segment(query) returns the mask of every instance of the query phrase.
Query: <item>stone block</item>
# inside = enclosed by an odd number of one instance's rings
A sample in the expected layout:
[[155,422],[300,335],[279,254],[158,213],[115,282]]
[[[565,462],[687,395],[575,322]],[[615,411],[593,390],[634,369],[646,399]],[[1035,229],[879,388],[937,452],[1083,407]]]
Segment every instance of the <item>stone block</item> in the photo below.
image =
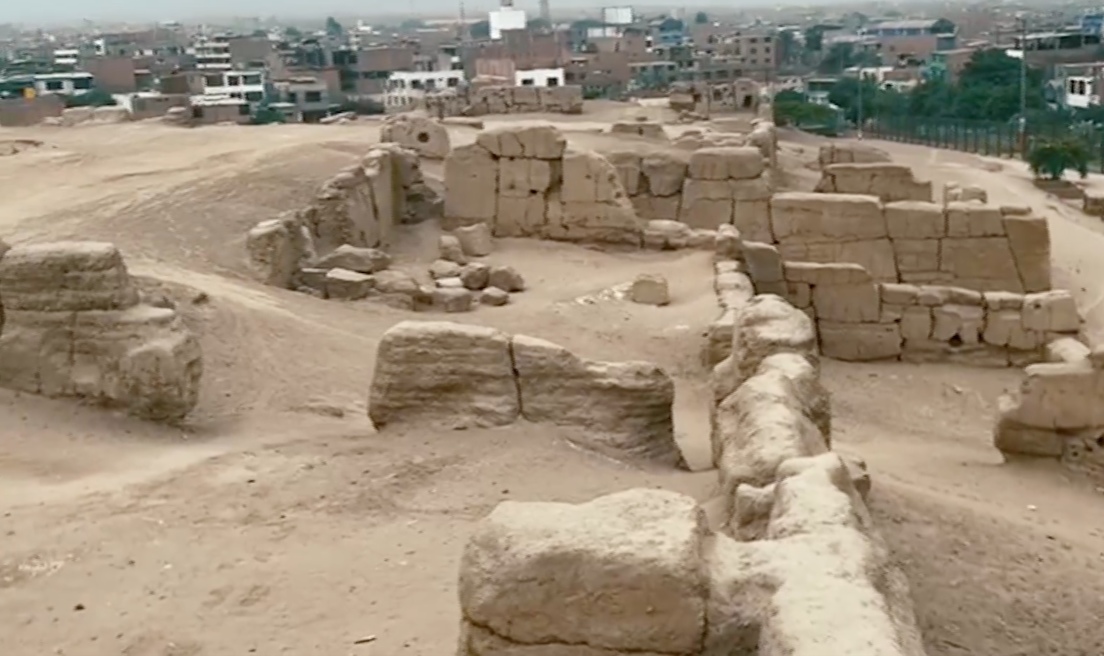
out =
[[894,323],[841,323],[819,320],[817,324],[820,338],[821,351],[824,356],[845,361],[869,361],[895,359],[901,354],[902,338],[900,327]]
[[1081,321],[1075,301],[1070,293],[1064,290],[1034,293],[1025,295],[1023,305],[1023,325],[1025,329],[1041,332],[1079,332],[1081,325]]
[[898,270],[903,273],[922,272],[935,272],[940,270],[940,241],[936,239],[897,239],[892,242]]
[[973,280],[996,281],[1002,291],[1022,292],[1023,288],[1017,267],[1013,258],[1008,239],[1000,237],[985,237],[983,238],[948,238],[941,240],[941,270],[953,274],[956,280]]
[[670,303],[670,296],[667,281],[664,277],[652,274],[640,274],[634,280],[630,289],[629,299],[635,303],[648,305],[663,306]]
[[778,241],[792,240],[807,242],[836,242],[886,238],[888,234],[881,203],[877,197],[852,194],[825,194],[802,192],[782,192],[774,195],[771,200],[771,232]]
[[1048,224],[1045,218],[1020,215],[1006,215],[1003,220],[1009,243],[1023,287],[1024,292],[1037,292],[1049,290],[1051,286],[1050,237]]
[[933,308],[933,321],[932,340],[940,342],[945,342],[955,345],[978,345],[981,341],[981,335],[985,326],[985,310],[979,307],[948,304]]
[[818,320],[823,321],[845,323],[877,323],[880,318],[880,295],[878,285],[871,283],[832,285],[817,285],[813,290],[813,302]]
[[757,286],[761,283],[776,283],[784,280],[783,263],[777,249],[771,245],[757,242],[744,241],[743,246],[743,259],[746,264],[750,276]]
[[931,202],[917,201],[898,201],[885,204],[885,212],[888,234],[891,239],[919,240],[938,239],[947,235],[946,215],[942,206]]
[[955,201],[947,204],[946,208],[947,218],[947,238],[996,237],[1005,236],[1004,218],[999,206],[987,205],[963,201]]
[[325,278],[325,284],[326,296],[331,299],[348,300],[357,300],[365,298],[372,292],[375,282],[373,276],[340,268],[333,268],[328,271]]

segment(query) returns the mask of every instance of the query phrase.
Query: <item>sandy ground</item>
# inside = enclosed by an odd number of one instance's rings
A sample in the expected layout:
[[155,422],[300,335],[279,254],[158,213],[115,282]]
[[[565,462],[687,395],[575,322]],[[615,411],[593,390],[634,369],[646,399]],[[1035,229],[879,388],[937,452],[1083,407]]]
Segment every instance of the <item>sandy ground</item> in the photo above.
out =
[[[437,655],[454,651],[458,623],[455,587],[458,557],[471,525],[503,499],[578,500],[633,486],[661,486],[709,499],[716,474],[639,469],[569,447],[566,432],[530,425],[458,433],[373,431],[364,413],[376,345],[383,331],[409,314],[365,302],[344,305],[257,285],[245,275],[243,233],[255,222],[300,204],[323,179],[364,152],[379,134],[373,125],[181,129],[145,124],[0,132],[0,139],[40,139],[45,145],[0,158],[0,235],[13,242],[70,237],[113,240],[123,249],[135,273],[165,287],[203,338],[207,373],[200,406],[185,427],[161,428],[81,405],[0,392],[0,645],[11,656],[72,655],[178,656],[240,654]],[[1096,656],[1104,652],[1104,627],[1097,618],[1104,560],[1104,493],[1093,483],[1048,465],[1004,466],[989,442],[997,395],[1018,381],[1018,373],[935,366],[827,364],[824,378],[834,394],[837,449],[866,458],[874,477],[873,509],[912,584],[931,656]],[[715,314],[707,254],[617,254],[558,244],[511,240],[489,259],[517,266],[531,287],[506,308],[483,308],[460,319],[551,339],[593,358],[655,360],[677,380],[676,429],[684,449],[698,453],[708,437],[700,333]],[[1093,222],[1060,207],[1050,213],[1058,274],[1086,300],[1104,292],[1103,236]],[[967,156],[888,144],[900,160],[921,165],[920,177],[977,181],[1003,202],[1026,202],[1044,211],[1052,203],[1015,173],[991,174]],[[645,271],[666,275],[676,302],[661,310],[620,301],[609,291]],[[396,250],[399,267],[422,268],[432,258],[436,227],[426,224],[405,231]],[[574,144],[604,145],[585,130],[621,110],[572,122]],[[815,143],[787,143],[786,157],[798,158]],[[470,140],[474,133],[458,129],[455,141]],[[202,290],[211,302],[190,302]]]

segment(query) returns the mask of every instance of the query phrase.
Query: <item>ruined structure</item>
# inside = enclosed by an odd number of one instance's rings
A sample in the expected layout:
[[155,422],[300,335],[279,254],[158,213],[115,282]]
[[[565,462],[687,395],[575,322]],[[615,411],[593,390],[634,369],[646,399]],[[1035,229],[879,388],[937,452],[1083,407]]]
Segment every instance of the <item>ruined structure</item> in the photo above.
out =
[[382,142],[393,142],[416,153],[421,157],[429,159],[445,159],[450,149],[450,139],[447,129],[441,124],[431,119],[407,114],[400,114],[387,117],[380,128],[380,138]]
[[849,144],[832,143],[820,146],[818,153],[818,164],[822,169],[834,164],[854,164],[887,163],[892,160],[887,152],[869,145],[853,143]]
[[1059,459],[1069,468],[1104,475],[1104,391],[1104,349],[1099,346],[1091,350],[1076,339],[1058,339],[1047,346],[1047,363],[1032,364],[1024,369],[1024,379],[1019,389],[1002,396],[998,404],[999,412],[994,433],[994,445],[1008,458],[1038,457]]
[[[250,267],[257,277],[268,284],[291,289],[300,287],[317,288],[317,281],[325,279],[327,268],[339,268],[340,261],[351,259],[347,249],[376,249],[388,247],[394,225],[421,221],[439,213],[439,200],[423,179],[418,158],[414,152],[393,144],[381,144],[366,155],[360,164],[347,168],[325,182],[307,207],[283,217],[262,222],[249,231],[247,242]],[[362,253],[357,259],[373,262],[367,271],[353,269],[357,273],[374,273],[387,266],[377,266],[382,254]],[[343,248],[347,251],[344,258],[330,255]]]
[[581,114],[583,105],[582,87],[570,85],[556,87],[508,86],[493,85],[470,88],[462,91],[450,89],[427,95],[425,99],[426,110],[429,115],[441,118],[455,116],[480,116],[496,114],[537,113]]
[[644,459],[676,466],[682,460],[674,441],[672,411],[674,384],[668,375],[654,364],[643,362],[602,362],[586,360],[553,343],[521,335],[511,336],[493,329],[453,323],[404,321],[389,329],[380,340],[369,400],[369,415],[378,429],[397,424],[419,423],[457,429],[508,425],[520,419],[581,429],[570,438],[585,447],[616,457]]
[[157,420],[180,420],[196,406],[203,363],[197,338],[184,327],[173,309],[144,304],[119,252],[112,244],[95,242],[59,242],[0,248],[0,387],[52,397],[77,397],[124,409],[139,417]]
[[505,502],[479,525],[467,544],[460,567],[461,638],[458,653],[468,656],[551,653],[568,656],[634,654],[701,656],[709,654],[849,654],[863,656],[922,656],[923,650],[905,579],[890,560],[845,462],[829,451],[827,396],[820,387],[815,335],[809,318],[777,297],[761,295],[740,308],[728,363],[715,374],[714,387],[721,399],[713,416],[714,453],[721,483],[722,525],[712,529],[695,500],[676,493],[635,488],[581,504]]
[[832,164],[822,168],[822,176],[814,191],[825,193],[863,194],[877,196],[884,202],[905,201],[922,201],[929,202],[933,200],[931,183],[915,180],[912,170],[904,165],[888,163],[857,163],[853,164]]

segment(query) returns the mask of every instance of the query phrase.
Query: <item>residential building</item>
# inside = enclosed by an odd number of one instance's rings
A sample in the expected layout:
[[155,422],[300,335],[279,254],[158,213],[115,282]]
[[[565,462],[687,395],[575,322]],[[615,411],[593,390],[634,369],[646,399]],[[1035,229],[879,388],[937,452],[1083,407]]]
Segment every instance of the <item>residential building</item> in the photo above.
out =
[[502,38],[502,32],[508,30],[525,30],[527,22],[526,13],[522,10],[504,4],[500,9],[489,12],[489,35],[492,40],[497,40]]
[[202,37],[198,38],[189,52],[194,55],[196,68],[201,71],[222,71],[229,70],[233,67],[230,49],[230,37],[223,35],[211,37]]
[[1101,104],[1101,100],[1104,90],[1104,62],[1095,62],[1087,64],[1072,64],[1055,66],[1055,85],[1059,90],[1057,101],[1061,106],[1071,109],[1084,109]]
[[76,67],[80,61],[81,51],[77,48],[63,48],[54,50],[53,57],[53,62],[56,67]]
[[33,76],[34,89],[38,95],[50,94],[69,95],[81,95],[90,91],[94,88],[94,76],[86,72],[73,72],[69,73],[59,73],[41,74]]
[[952,50],[933,52],[924,71],[924,77],[933,80],[942,80],[953,84],[969,62],[977,50],[976,48],[960,48]]
[[107,92],[115,94],[136,92],[139,88],[136,59],[132,57],[118,57],[96,56],[83,59],[83,68],[95,77],[97,87]]
[[339,70],[341,92],[349,95],[368,97],[379,97],[384,94],[389,77],[395,72],[412,70],[414,62],[414,49],[406,45],[388,45],[364,47],[357,49],[340,49],[332,51],[333,63]]
[[201,97],[191,97],[191,125],[213,124],[230,122],[241,124],[246,124],[250,122],[252,114],[252,109],[249,103],[244,100],[227,98]]
[[812,78],[805,80],[803,89],[807,99],[812,103],[822,105],[830,105],[829,98],[829,94],[839,80],[834,77],[828,77],[824,78]]
[[1062,31],[1029,33],[1025,36],[1017,35],[1013,36],[1014,49],[1018,51],[1024,49],[1021,43],[1026,44],[1027,61],[1034,66],[1051,66],[1059,64],[1091,63],[1099,59],[1099,53],[1102,42],[1099,34],[1087,34],[1079,31]]
[[859,34],[874,42],[876,49],[885,65],[895,65],[899,63],[923,63],[929,60],[932,54],[937,51],[955,49],[957,45],[957,37],[952,24],[944,20],[915,20],[885,21],[861,29]]
[[273,85],[277,104],[282,103],[294,108],[298,121],[314,122],[328,115],[336,103],[334,102],[326,81],[306,76],[274,81]]
[[403,111],[417,105],[425,96],[427,92],[439,91],[450,88],[460,88],[465,82],[464,72],[457,70],[451,71],[399,71],[392,73],[386,81],[385,91],[383,95],[383,103],[387,111]]
[[262,70],[232,70],[228,71],[207,71],[202,74],[203,90],[199,95],[214,99],[228,99],[244,101],[254,106],[265,99],[267,90],[266,81],[266,72]]
[[564,85],[564,68],[546,68],[544,69],[516,70],[514,74],[514,82],[515,86],[554,87]]

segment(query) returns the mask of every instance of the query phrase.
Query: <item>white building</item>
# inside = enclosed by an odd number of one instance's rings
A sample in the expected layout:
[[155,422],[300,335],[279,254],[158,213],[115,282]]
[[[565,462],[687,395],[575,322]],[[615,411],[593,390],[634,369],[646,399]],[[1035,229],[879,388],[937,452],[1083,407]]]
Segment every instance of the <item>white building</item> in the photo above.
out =
[[227,70],[232,69],[230,48],[228,36],[216,36],[211,38],[199,37],[188,53],[194,55],[196,62],[196,69],[200,71]]
[[514,82],[516,86],[554,87],[564,85],[564,68],[545,69],[517,70],[514,75],[515,79]]
[[444,71],[399,71],[391,73],[386,84],[383,100],[383,104],[388,111],[402,110],[416,105],[430,92],[459,87],[464,83],[465,78],[463,70],[448,70]]
[[229,71],[208,71],[203,76],[204,89],[201,98],[214,100],[219,99],[226,99],[246,101],[251,104],[256,104],[264,100],[266,89],[266,73],[262,70],[231,70]]
[[34,75],[34,87],[37,94],[81,95],[92,90],[94,86],[94,76],[86,72],[74,72],[70,73],[57,73]]
[[602,22],[608,25],[619,25],[623,26],[632,25],[635,21],[633,9],[631,6],[622,6],[620,7],[606,7],[602,9]]
[[80,50],[73,48],[68,48],[64,49],[55,49],[53,55],[53,61],[56,66],[77,66],[80,56]]
[[524,10],[517,9],[508,6],[504,6],[497,10],[489,12],[489,35],[491,39],[496,40],[501,38],[503,30],[525,29],[527,24],[526,14]]

